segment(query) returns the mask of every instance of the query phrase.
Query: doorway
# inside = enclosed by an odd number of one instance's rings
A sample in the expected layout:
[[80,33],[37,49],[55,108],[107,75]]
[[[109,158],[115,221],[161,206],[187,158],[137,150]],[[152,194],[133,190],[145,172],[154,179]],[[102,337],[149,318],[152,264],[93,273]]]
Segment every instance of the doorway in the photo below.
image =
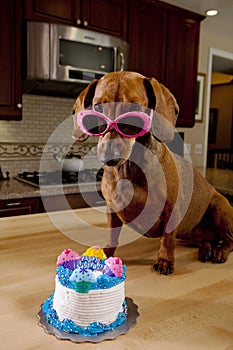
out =
[[[232,145],[233,139],[232,135],[233,127],[233,92],[233,87],[232,83],[233,79],[233,54],[228,52],[212,48],[210,48],[209,55],[209,60],[207,76],[206,103],[206,108],[205,112],[206,118],[204,142],[204,151],[203,166],[222,167],[231,167],[233,163]],[[222,74],[226,75],[226,80],[228,76],[230,80],[225,82],[227,83],[223,85],[217,84],[212,86],[212,80],[215,74],[220,74],[222,79]],[[221,91],[223,97],[229,93],[230,101],[228,97],[227,104],[220,100],[214,104],[213,100],[214,94],[219,98],[220,94],[218,93]],[[229,109],[226,114],[224,111],[224,107],[226,109],[228,104]],[[223,121],[223,116],[227,119]],[[216,108],[220,106],[223,108]]]

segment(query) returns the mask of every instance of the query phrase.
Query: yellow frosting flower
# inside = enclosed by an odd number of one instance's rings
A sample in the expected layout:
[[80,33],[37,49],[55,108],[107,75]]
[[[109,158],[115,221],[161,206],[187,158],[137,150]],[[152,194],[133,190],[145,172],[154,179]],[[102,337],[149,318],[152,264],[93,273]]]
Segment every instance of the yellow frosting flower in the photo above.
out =
[[93,246],[89,248],[83,253],[83,256],[96,257],[100,259],[101,260],[103,260],[107,258],[107,257],[104,252],[103,249],[98,246]]

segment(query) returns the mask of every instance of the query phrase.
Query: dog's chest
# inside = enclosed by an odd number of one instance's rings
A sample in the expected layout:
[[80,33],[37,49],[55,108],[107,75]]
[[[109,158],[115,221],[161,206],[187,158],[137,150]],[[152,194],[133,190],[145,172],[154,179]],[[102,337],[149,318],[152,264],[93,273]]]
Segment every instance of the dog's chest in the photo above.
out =
[[122,221],[126,223],[132,220],[133,217],[137,217],[141,211],[144,211],[145,216],[149,216],[155,212],[158,205],[160,211],[163,210],[166,197],[166,186],[163,178],[151,175],[145,176],[145,173],[138,173],[134,175],[132,172],[127,171],[123,178],[122,173],[114,172],[105,172],[102,183],[102,193],[109,207],[110,207],[121,216]]

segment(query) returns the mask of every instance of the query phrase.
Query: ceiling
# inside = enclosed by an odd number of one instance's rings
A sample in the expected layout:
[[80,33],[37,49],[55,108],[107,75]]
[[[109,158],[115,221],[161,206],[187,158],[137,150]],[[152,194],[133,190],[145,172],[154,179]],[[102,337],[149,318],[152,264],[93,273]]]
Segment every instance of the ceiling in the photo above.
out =
[[227,74],[233,75],[233,61],[222,57],[217,56],[213,56],[213,62],[212,71],[217,72],[219,72]]
[[222,15],[232,20],[233,8],[233,1],[231,0],[159,0],[162,1],[175,5],[192,11],[200,14],[205,15],[205,11],[211,8],[213,8],[218,9],[220,17]]
[[[159,0],[173,5],[204,15],[206,10],[211,8],[218,9],[219,13],[217,16],[208,18],[209,21],[212,21],[215,28],[219,28],[227,30],[229,33],[233,33],[233,0]],[[213,71],[228,74],[233,74],[233,61],[228,59],[223,58],[218,56],[214,56],[213,63]]]

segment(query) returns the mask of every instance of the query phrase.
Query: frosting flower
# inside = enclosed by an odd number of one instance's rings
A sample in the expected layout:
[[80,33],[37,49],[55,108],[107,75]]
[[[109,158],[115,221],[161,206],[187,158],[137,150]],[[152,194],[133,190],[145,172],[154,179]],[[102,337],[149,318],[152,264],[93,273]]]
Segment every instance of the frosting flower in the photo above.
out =
[[70,281],[79,283],[80,282],[88,282],[93,283],[96,281],[96,277],[95,276],[91,270],[83,266],[81,266],[74,270],[69,279],[70,279]]
[[97,245],[98,246],[93,246],[87,249],[83,254],[83,256],[96,257],[100,259],[101,260],[103,260],[107,258],[102,248],[101,248]]
[[92,271],[84,266],[81,266],[76,269],[73,272],[69,279],[73,284],[76,291],[82,293],[88,293],[90,289],[92,283],[96,282],[96,277]]
[[105,268],[105,273],[106,275],[114,277],[115,276],[119,278],[122,277],[123,271],[124,273],[122,262],[120,258],[118,257],[109,257],[105,262],[106,267]]
[[78,253],[70,249],[65,249],[57,259],[57,266],[61,266],[62,265],[66,262],[76,260],[81,260],[81,258]]

